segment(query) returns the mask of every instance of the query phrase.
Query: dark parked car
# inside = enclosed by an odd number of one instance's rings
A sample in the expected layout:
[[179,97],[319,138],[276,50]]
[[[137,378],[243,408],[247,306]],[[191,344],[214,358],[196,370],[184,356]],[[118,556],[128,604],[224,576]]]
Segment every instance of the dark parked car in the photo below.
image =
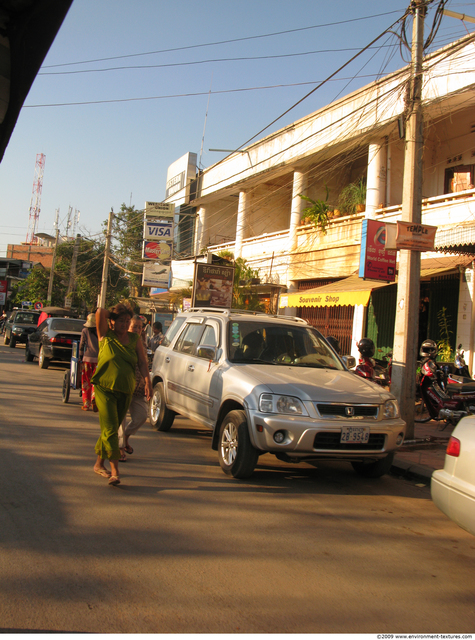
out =
[[40,314],[32,311],[18,310],[14,310],[7,320],[5,324],[4,344],[14,348],[17,343],[27,344],[28,335],[36,330]]
[[72,353],[72,345],[73,341],[79,341],[85,321],[81,319],[51,317],[44,320],[38,327],[34,333],[30,334],[26,347],[26,360],[31,363],[36,356],[38,358],[40,368],[44,369],[48,368],[50,361],[70,361]]

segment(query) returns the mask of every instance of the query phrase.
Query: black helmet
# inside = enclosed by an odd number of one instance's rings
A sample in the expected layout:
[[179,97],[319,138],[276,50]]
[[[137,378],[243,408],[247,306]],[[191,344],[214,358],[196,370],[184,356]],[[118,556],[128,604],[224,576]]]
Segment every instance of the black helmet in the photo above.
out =
[[371,339],[367,338],[362,338],[357,344],[358,350],[363,357],[372,358],[375,352],[375,347],[374,343]]
[[421,345],[420,350],[420,355],[422,358],[426,357],[435,358],[438,353],[438,348],[436,342],[430,339],[426,339]]
[[338,355],[340,352],[340,344],[338,339],[333,336],[330,335],[325,338],[326,340],[334,350]]

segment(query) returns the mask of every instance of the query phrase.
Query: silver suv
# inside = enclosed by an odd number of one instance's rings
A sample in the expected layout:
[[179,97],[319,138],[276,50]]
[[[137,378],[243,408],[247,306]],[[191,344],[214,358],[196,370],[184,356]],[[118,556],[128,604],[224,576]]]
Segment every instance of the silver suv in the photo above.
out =
[[349,371],[321,334],[302,319],[233,310],[193,309],[177,316],[155,353],[152,370],[153,396],[150,405],[150,422],[158,431],[169,431],[177,413],[213,430],[212,448],[217,451],[223,472],[236,478],[245,478],[253,474],[260,454],[273,453],[280,460],[291,462],[326,460],[347,460],[358,473],[368,477],[379,477],[389,471],[396,449],[404,442],[405,424],[400,418],[397,401],[389,392]]

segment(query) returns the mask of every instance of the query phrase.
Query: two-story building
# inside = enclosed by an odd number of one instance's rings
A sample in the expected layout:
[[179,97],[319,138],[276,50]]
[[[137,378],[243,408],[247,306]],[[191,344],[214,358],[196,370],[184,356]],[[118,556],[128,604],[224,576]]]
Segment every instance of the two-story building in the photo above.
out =
[[[367,217],[393,222],[401,218],[404,156],[405,97],[411,72],[407,66],[366,86],[232,154],[194,176],[188,167],[182,183],[166,200],[178,204],[188,227],[194,222],[190,254],[229,250],[259,271],[261,282],[286,287],[280,298],[281,312],[303,316],[326,335],[338,336],[345,352],[355,353],[355,344],[364,334],[372,337],[382,352],[392,349],[397,285],[360,280],[356,275],[359,269],[362,218]],[[424,135],[422,222],[437,226],[436,251],[422,255],[419,326],[421,340],[428,336],[438,340],[441,314],[448,320],[453,346],[460,341],[473,357],[475,320],[474,272],[472,260],[475,253],[475,38],[472,34],[425,57],[422,95]],[[365,211],[344,216],[339,209],[340,196],[347,185],[362,183],[366,186]],[[305,222],[303,211],[308,204],[300,195],[330,203],[333,212],[325,230]],[[292,294],[324,286],[328,293],[336,290],[349,295],[296,296]],[[363,298],[351,293],[365,291]],[[334,301],[343,298],[345,305]]]

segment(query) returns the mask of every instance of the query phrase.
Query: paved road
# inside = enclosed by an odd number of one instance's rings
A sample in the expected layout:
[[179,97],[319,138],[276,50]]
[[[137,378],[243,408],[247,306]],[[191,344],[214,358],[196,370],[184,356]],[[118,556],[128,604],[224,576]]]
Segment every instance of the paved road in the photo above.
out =
[[428,487],[390,476],[374,481],[357,477],[348,465],[326,463],[316,468],[306,465],[287,465],[268,455],[262,457],[255,475],[249,481],[235,481],[223,475],[210,444],[210,434],[180,417],[169,434],[156,433],[146,424],[134,439],[135,453],[123,468],[123,484],[115,488],[93,473],[93,447],[98,434],[98,415],[81,411],[76,391],[67,405],[61,402],[62,367],[41,371],[37,364],[24,363],[24,349],[0,346],[0,630],[30,630],[76,632],[167,633],[313,633],[472,633],[475,628],[475,538],[457,527],[433,506]]

